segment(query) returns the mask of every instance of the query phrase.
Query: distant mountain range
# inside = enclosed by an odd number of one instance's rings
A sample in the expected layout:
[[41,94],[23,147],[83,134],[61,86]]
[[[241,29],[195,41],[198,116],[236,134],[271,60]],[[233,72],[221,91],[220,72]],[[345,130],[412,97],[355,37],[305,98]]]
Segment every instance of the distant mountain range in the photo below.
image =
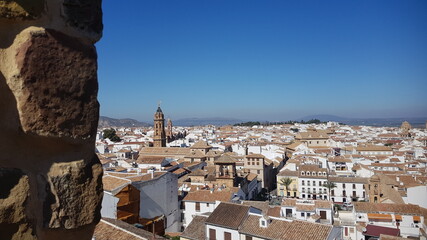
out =
[[[407,121],[414,127],[420,127],[424,129],[427,118],[414,117],[402,118],[349,118],[332,115],[311,115],[295,120],[300,121],[302,120],[307,121],[314,119],[318,119],[322,121],[331,121],[343,123],[349,125],[383,126],[396,127],[400,126],[403,121]],[[173,120],[173,126],[198,126],[213,125],[217,126],[232,125],[245,122],[241,120],[232,118],[222,118],[219,117],[215,118],[188,118]],[[127,118],[125,119],[117,119],[101,116],[99,120],[98,127],[146,127],[153,125],[148,123]]]
[[310,115],[297,120],[299,121],[302,120],[307,121],[313,119],[318,119],[322,121],[333,121],[343,123],[349,125],[357,125],[378,126],[382,126],[397,127],[401,125],[403,121],[407,121],[414,127],[425,127],[425,122],[426,124],[427,117],[421,118],[423,117],[409,117],[403,118],[405,117],[395,118],[349,118],[341,117],[333,115]]
[[[236,123],[243,122],[239,119],[225,118],[187,118],[183,119],[173,120],[173,126],[199,126],[212,125],[219,126],[228,125],[232,125]],[[124,119],[118,119],[102,116],[101,115],[98,126],[102,128],[103,127],[145,127],[151,126],[153,125],[145,122],[141,122],[137,120],[128,118]]]
[[146,127],[151,126],[150,124],[143,122],[138,121],[133,119],[125,118],[127,119],[116,119],[103,116],[100,116],[99,120],[98,127]]
[[173,121],[173,125],[176,126],[198,126],[213,125],[218,126],[231,125],[242,122],[242,120],[230,118],[223,118],[217,117],[219,118],[190,118],[180,119]]

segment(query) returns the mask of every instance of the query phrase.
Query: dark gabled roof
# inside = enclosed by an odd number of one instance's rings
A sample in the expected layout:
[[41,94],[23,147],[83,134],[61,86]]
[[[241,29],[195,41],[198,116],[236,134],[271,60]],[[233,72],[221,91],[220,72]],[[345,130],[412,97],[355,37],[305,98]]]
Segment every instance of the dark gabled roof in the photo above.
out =
[[[100,222],[97,225],[95,229],[94,236],[98,240],[107,240],[111,239],[120,240],[130,240],[149,239],[153,239],[153,234],[145,230],[136,227],[120,220],[107,218],[102,218]],[[157,235],[156,235],[154,239],[166,239],[162,237]]]
[[400,230],[397,228],[392,228],[380,226],[372,225],[367,225],[366,228],[366,232],[363,233],[363,235],[368,236],[378,237],[382,234],[384,234],[392,236],[399,236],[400,234]]
[[207,218],[207,216],[201,216],[194,216],[193,220],[192,221],[187,227],[180,237],[181,237],[193,240],[204,240],[205,238],[205,222]]
[[212,213],[206,221],[206,224],[210,224],[227,228],[237,230],[246,217],[249,211],[250,206],[241,205],[237,204],[225,203],[220,203],[216,209]]

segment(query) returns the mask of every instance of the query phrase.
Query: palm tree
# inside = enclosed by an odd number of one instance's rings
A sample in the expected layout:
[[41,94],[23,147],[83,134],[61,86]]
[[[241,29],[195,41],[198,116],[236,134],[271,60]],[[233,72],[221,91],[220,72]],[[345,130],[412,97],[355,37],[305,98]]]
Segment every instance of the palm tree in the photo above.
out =
[[328,188],[329,196],[329,200],[331,200],[331,190],[337,187],[337,185],[333,182],[328,181],[324,183],[323,186],[323,187]]
[[289,186],[293,181],[294,180],[288,177],[285,178],[283,178],[280,180],[280,184],[285,186],[286,192],[286,196],[290,195],[289,194],[288,190]]

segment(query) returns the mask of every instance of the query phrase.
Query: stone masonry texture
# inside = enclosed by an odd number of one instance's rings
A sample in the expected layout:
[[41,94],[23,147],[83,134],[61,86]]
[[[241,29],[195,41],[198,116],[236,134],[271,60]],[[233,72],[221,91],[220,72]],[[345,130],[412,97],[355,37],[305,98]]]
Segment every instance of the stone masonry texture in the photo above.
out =
[[94,150],[95,135],[99,114],[97,72],[97,54],[94,45],[102,36],[102,21],[101,0],[0,0],[0,153],[0,234],[0,239],[60,240],[77,239],[91,239],[96,225],[100,219],[100,210],[102,198],[102,168]]

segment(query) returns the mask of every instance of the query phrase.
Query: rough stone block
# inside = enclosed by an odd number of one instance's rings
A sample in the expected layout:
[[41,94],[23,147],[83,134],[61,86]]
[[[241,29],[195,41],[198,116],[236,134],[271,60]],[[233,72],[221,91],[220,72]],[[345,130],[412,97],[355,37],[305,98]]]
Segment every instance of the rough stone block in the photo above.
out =
[[58,228],[73,229],[99,221],[100,217],[99,211],[102,199],[102,168],[96,156],[95,163],[85,164],[83,160],[69,163],[56,163],[52,165],[47,177],[46,188],[47,192],[43,206],[44,210],[44,227],[51,228]]
[[75,39],[53,30],[32,32],[27,35],[28,39],[18,46],[13,46],[17,49],[16,58],[18,73],[7,81],[16,99],[23,132],[52,137],[63,137],[80,140],[93,138],[96,131],[99,111],[99,105],[97,101],[97,57],[95,48],[91,45],[86,45]]

